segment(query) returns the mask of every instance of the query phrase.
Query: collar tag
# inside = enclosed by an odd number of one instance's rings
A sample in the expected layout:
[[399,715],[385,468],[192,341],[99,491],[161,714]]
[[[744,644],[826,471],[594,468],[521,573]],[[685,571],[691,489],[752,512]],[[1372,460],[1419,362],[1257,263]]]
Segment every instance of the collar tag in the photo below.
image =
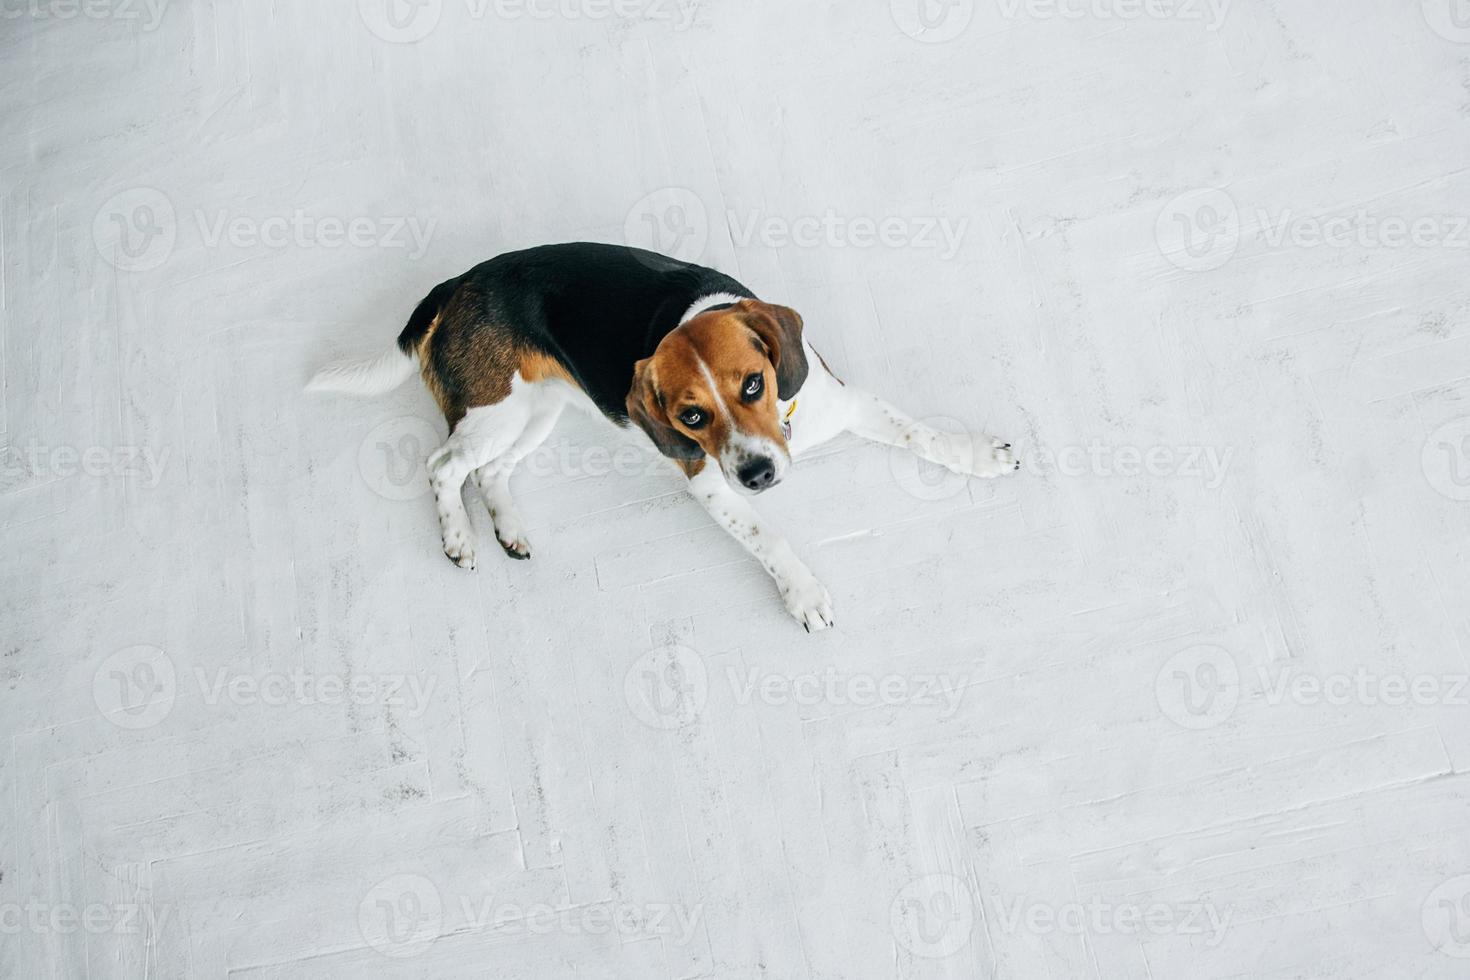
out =
[[782,432],[785,439],[790,440],[792,436],[792,419],[797,409],[798,402],[794,398],[790,403],[786,411],[781,423]]

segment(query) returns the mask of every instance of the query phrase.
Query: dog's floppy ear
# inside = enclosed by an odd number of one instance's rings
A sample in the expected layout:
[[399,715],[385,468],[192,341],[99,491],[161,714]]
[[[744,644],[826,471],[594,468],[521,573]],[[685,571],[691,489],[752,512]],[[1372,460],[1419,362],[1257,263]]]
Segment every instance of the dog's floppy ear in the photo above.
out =
[[674,429],[669,423],[652,376],[651,357],[636,362],[632,385],[625,400],[629,418],[645,432],[662,454],[673,459],[690,461],[701,459],[705,456],[704,450],[693,440]]
[[776,371],[778,395],[781,400],[790,400],[799,390],[808,376],[808,364],[802,339],[803,321],[796,311],[787,307],[747,299],[741,303],[747,325],[757,334],[767,350],[767,355]]

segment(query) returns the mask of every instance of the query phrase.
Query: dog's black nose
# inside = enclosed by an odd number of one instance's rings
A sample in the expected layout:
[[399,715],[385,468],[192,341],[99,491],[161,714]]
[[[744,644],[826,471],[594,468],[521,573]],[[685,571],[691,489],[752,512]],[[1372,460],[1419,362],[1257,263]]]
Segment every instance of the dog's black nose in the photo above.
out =
[[741,466],[738,472],[738,478],[745,487],[755,492],[769,488],[775,480],[775,465],[773,459],[762,457],[750,461]]

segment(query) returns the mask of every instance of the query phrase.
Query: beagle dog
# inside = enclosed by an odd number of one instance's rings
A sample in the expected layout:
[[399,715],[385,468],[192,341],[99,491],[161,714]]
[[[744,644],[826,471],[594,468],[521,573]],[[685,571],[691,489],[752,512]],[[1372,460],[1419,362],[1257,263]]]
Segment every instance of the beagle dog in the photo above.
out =
[[906,450],[957,473],[995,478],[1020,468],[1008,442],[989,437],[960,441],[917,422],[883,400],[838,381],[803,335],[803,320],[793,309],[761,301],[739,281],[714,270],[631,247],[576,242],[503,254],[435,287],[416,307],[394,348],[371,360],[327,366],[312,379],[307,390],[377,394],[398,386],[417,369],[448,420],[450,436],[427,460],[446,555],[459,567],[475,568],[474,533],[461,496],[462,485],[472,476],[491,515],[500,545],[511,558],[530,558],[530,549],[508,487],[513,468],[545,439],[565,406],[587,402],[617,426],[635,425],[686,474],[689,490],[715,520],[757,559],[776,582],[787,611],[811,632],[833,625],[832,603],[825,587],[753,510],[748,499],[783,482],[793,457],[845,431]]

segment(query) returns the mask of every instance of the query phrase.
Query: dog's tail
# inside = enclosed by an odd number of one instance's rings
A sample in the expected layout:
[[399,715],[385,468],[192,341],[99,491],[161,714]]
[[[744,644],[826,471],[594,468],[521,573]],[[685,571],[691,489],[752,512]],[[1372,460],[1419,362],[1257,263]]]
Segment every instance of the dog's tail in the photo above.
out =
[[371,358],[336,362],[319,370],[306,385],[307,392],[336,392],[367,396],[381,394],[398,387],[413,374],[417,363],[416,355],[403,352],[395,346]]
[[418,348],[428,334],[433,323],[460,282],[457,278],[436,286],[417,306],[399,336],[395,347],[367,359],[340,361],[320,369],[306,385],[307,392],[336,392],[367,396],[382,394],[399,386],[414,373],[418,363]]

